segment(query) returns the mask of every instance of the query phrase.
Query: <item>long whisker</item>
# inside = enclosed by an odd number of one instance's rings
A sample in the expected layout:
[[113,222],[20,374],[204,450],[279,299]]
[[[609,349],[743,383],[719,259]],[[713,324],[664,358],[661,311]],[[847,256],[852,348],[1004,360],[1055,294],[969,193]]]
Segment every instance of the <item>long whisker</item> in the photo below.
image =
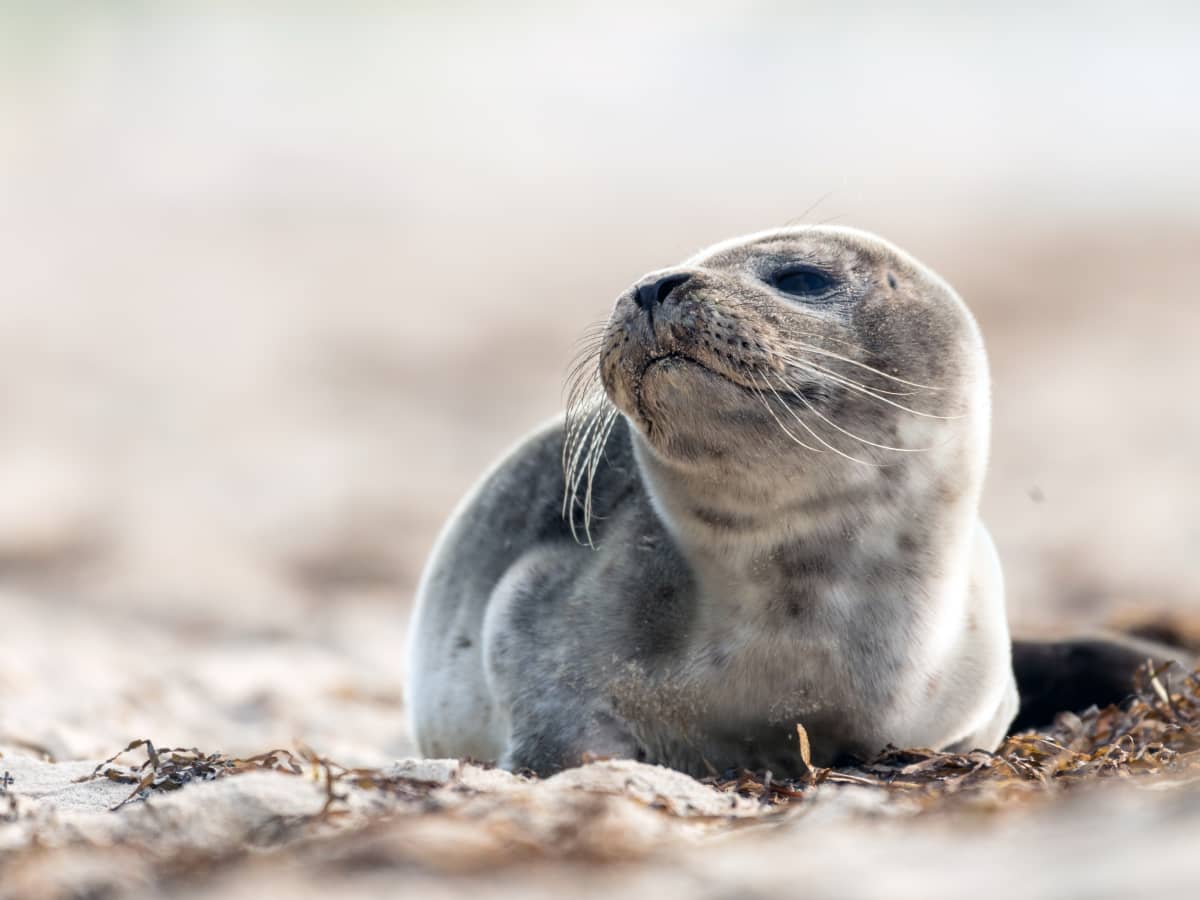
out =
[[564,490],[562,513],[573,539],[581,543],[578,515],[582,512],[583,537],[588,545],[594,548],[590,527],[593,516],[593,491],[596,474],[604,456],[605,445],[620,414],[607,399],[600,377],[600,358],[605,346],[608,324],[605,320],[592,325],[578,343],[564,386],[567,409],[563,434],[562,465],[564,476]]
[[575,343],[571,360],[568,364],[569,373],[568,383],[580,368],[597,361],[599,353],[603,346],[607,334],[608,320],[598,320],[587,327],[582,335]]
[[598,375],[599,352],[603,345],[602,339],[598,344],[582,347],[569,365],[565,381],[565,385],[569,390],[578,387],[581,380],[585,381],[590,379],[593,375]]
[[[589,421],[589,425],[580,441],[572,460],[571,467],[566,474],[562,515],[566,520],[573,539],[580,543],[576,519],[577,508],[580,504],[579,489],[587,473],[586,467],[578,464],[583,457],[584,449],[588,447],[597,427],[602,420],[600,416],[593,416]],[[584,525],[585,534],[589,531],[589,524],[585,516]],[[582,506],[587,509],[586,498]]]
[[792,227],[795,223],[802,222],[828,199],[835,192],[831,190],[823,194],[802,213],[798,216],[788,220],[782,228],[785,229]]
[[928,447],[922,448],[903,448],[880,444],[869,440],[847,430],[822,413],[806,399],[799,390],[790,390],[785,381],[781,386],[795,397],[812,413],[832,427],[843,434],[866,445],[889,451],[910,453],[927,452],[933,448]]
[[795,337],[812,337],[840,344],[855,351],[869,355],[869,351],[861,345],[847,340],[818,332],[796,331],[781,329],[780,336],[789,342]]
[[587,462],[587,478],[585,490],[584,513],[584,525],[585,535],[588,545],[594,549],[594,545],[591,534],[590,525],[593,518],[593,489],[595,476],[603,456],[605,447],[619,414],[616,409],[612,409],[606,415],[602,426],[593,441],[593,447]]
[[801,343],[796,344],[800,349],[842,361],[873,373],[897,383],[926,390],[941,391],[938,387],[920,384],[895,376],[856,360],[833,352]]
[[575,498],[579,483],[584,473],[579,464],[590,450],[590,439],[607,412],[593,397],[594,408],[586,412],[582,424],[570,428],[564,438],[564,474],[567,481],[562,513],[565,517]]
[[571,470],[582,439],[597,412],[597,401],[593,393],[585,393],[568,404],[564,434],[562,461],[564,472]]
[[816,431],[803,421],[791,406],[786,403],[771,384],[769,377],[764,376],[768,386],[779,401],[798,423],[802,425],[813,437],[825,447],[847,460],[872,467],[879,468],[886,467],[881,464],[859,459],[840,450],[821,437]]
[[583,329],[577,342],[581,343],[586,340],[606,331],[609,325],[609,319],[607,317],[594,320]]
[[[779,357],[787,362],[798,365],[803,365],[825,374],[841,377],[867,388],[868,386],[862,382],[823,366],[803,357],[780,353]],[[902,391],[883,388],[871,385],[870,389],[882,394],[898,397],[912,397],[922,392],[914,390]]]
[[940,420],[955,420],[963,418],[963,415],[943,416],[912,409],[880,395],[858,383],[807,362],[792,359],[788,361],[795,365],[823,373],[826,377],[854,391],[861,393],[906,412],[923,417]]
[[[792,433],[774,411],[771,407],[765,395],[761,389],[756,388],[755,393],[759,398],[768,412],[776,422],[784,433],[794,442],[800,446],[812,452],[818,453],[823,452],[820,448],[813,447],[805,443]],[[757,378],[751,375],[757,386]]]

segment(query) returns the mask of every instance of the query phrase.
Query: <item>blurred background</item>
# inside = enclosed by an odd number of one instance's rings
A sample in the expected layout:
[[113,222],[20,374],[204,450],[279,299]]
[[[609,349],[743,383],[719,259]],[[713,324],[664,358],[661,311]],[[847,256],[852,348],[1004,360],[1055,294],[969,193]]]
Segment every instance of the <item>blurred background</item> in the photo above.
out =
[[1194,5],[887,3],[626,4],[78,2],[0,4],[0,738],[65,755],[109,754],[135,736],[252,750],[297,736],[364,761],[408,751],[400,696],[405,618],[422,562],[453,504],[498,454],[561,407],[561,386],[575,340],[632,280],[724,237],[796,222],[834,222],[876,230],[945,275],[977,313],[990,350],[994,381],[993,457],[983,511],[1004,558],[1017,630],[1083,630],[1137,610],[1200,612],[1200,359],[1200,169],[1200,15]]

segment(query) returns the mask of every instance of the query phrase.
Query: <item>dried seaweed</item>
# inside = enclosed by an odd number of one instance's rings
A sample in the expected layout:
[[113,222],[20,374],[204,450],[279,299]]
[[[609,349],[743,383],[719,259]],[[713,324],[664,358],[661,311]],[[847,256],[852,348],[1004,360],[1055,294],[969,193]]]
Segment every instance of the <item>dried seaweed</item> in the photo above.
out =
[[[724,792],[735,792],[778,807],[802,799],[821,784],[850,785],[902,794],[930,804],[952,795],[972,796],[988,792],[1002,800],[1016,793],[1065,788],[1098,778],[1160,775],[1200,768],[1200,670],[1188,674],[1174,665],[1156,669],[1148,662],[1139,672],[1131,696],[1122,704],[1076,713],[1062,712],[1050,729],[1013,734],[994,752],[945,753],[931,750],[890,748],[871,760],[840,768],[812,767],[806,730],[797,725],[798,749],[803,764],[801,777],[778,780],[770,773],[736,772],[703,779]],[[158,749],[149,739],[138,739],[102,763],[85,779],[104,778],[134,787],[114,810],[158,792],[172,791],[194,781],[207,781],[251,771],[271,770],[294,776],[307,775],[325,787],[325,802],[318,812],[291,823],[273,823],[287,831],[303,825],[340,818],[349,812],[347,788],[377,792],[406,801],[422,801],[429,809],[432,791],[441,784],[413,779],[386,770],[343,766],[301,745],[293,750],[276,749],[244,759],[183,748]],[[140,749],[147,755],[140,765],[117,764],[122,755]]]
[[[532,816],[529,797],[461,808],[452,795],[436,790],[446,783],[409,778],[396,770],[343,767],[304,746],[241,758],[191,749],[163,749],[141,738],[96,767],[84,780],[102,778],[130,786],[131,792],[115,809],[188,784],[265,770],[317,783],[325,799],[310,815],[270,816],[235,842],[214,847],[163,845],[161,853],[153,842],[130,844],[122,858],[129,871],[165,894],[245,866],[268,850],[276,860],[307,861],[327,872],[406,866],[429,867],[434,871],[491,871],[501,866],[541,859],[606,864],[650,852],[651,847],[612,841],[623,820],[609,817],[609,798],[594,797],[550,811],[543,822]],[[705,779],[720,790],[758,798],[766,816],[802,809],[822,784],[873,792],[898,810],[935,815],[1009,809],[1017,802],[1112,779],[1200,776],[1200,674],[1146,666],[1128,700],[1116,706],[1059,715],[1052,727],[1013,735],[995,752],[942,753],[928,750],[890,748],[872,760],[836,769],[812,766],[804,728],[797,728],[797,751],[804,766],[800,777],[780,780],[769,773],[739,772]],[[48,871],[83,845],[25,854]],[[2,799],[11,800],[8,818],[15,820],[18,809],[6,775],[0,778],[0,821],[5,818]],[[763,819],[712,815],[705,823],[734,829]],[[663,816],[690,815],[658,796],[643,803]],[[0,865],[18,859],[16,850],[0,854]],[[39,847],[35,833],[26,849]],[[468,789],[451,781],[456,794]],[[439,823],[425,834],[425,824]]]
[[[132,792],[111,810],[116,811],[136,800],[143,800],[154,793],[176,790],[194,781],[207,781],[253,771],[273,771],[295,776],[307,773],[326,788],[326,801],[320,811],[309,819],[327,820],[344,814],[347,810],[338,808],[348,797],[338,791],[339,786],[349,786],[381,792],[404,799],[425,799],[440,782],[423,781],[377,769],[347,767],[319,755],[302,744],[296,750],[276,749],[245,758],[231,757],[219,752],[205,753],[196,748],[156,748],[151,739],[137,739],[95,767],[94,772],[75,780],[80,782],[103,778],[119,783],[135,785]],[[146,760],[137,765],[117,765],[117,761],[125,754],[140,749],[146,753]]]
[[[292,751],[278,749],[246,758],[229,757],[219,752],[206,754],[195,748],[156,748],[150,739],[136,739],[116,754],[96,766],[92,773],[75,780],[79,782],[103,778],[119,783],[136,785],[131,793],[111,810],[116,811],[133,801],[144,799],[152,793],[176,790],[194,781],[211,781],[224,776],[251,771],[269,770],[298,775],[305,771],[301,762]],[[138,766],[119,766],[114,764],[122,755],[142,748],[148,758]]]
[[345,811],[335,808],[347,799],[345,794],[338,793],[337,788],[348,786],[382,793],[408,800],[427,800],[434,789],[443,786],[442,782],[416,779],[379,769],[347,767],[319,755],[306,746],[300,745],[297,752],[312,768],[314,774],[326,786],[326,801],[318,816],[324,818],[337,815]]
[[[779,781],[767,773],[740,772],[736,777],[705,779],[720,790],[737,792],[779,805],[801,797],[818,784],[847,784],[898,792],[932,801],[954,794],[997,790],[1007,792],[1065,788],[1098,778],[1177,774],[1200,768],[1200,670],[1188,674],[1173,664],[1155,668],[1149,661],[1138,671],[1132,695],[1123,703],[1100,709],[1094,707],[1080,714],[1062,712],[1050,729],[1013,734],[994,752],[945,753],[930,750],[890,748],[868,762],[839,769],[810,767],[804,757],[806,773],[801,778]],[[805,745],[801,728],[801,753]]]

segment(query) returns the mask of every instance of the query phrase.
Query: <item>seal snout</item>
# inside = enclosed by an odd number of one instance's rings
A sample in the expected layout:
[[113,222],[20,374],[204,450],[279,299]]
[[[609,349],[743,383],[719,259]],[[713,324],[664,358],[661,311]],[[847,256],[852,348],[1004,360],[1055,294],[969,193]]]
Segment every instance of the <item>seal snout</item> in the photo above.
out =
[[672,291],[684,284],[691,278],[690,274],[677,272],[655,276],[640,283],[634,288],[633,295],[634,301],[638,307],[644,310],[652,317],[654,308],[664,303]]

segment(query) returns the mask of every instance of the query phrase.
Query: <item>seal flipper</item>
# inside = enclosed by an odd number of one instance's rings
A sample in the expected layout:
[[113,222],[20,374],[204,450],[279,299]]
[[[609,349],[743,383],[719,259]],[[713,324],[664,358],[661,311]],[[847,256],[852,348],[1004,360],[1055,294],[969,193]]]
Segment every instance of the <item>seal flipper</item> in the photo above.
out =
[[533,709],[522,709],[520,705],[514,705],[510,745],[499,761],[500,767],[514,772],[529,771],[541,777],[547,777],[567,768],[578,766],[592,759],[622,758],[644,760],[645,755],[619,720],[606,711],[582,709],[579,703],[564,703]]
[[1197,661],[1185,650],[1135,638],[1106,638],[1100,637],[1057,641],[1013,641],[1012,658],[1020,699],[1019,711],[1009,730],[1013,732],[1049,725],[1061,711],[1080,711],[1094,705],[1101,707],[1120,702],[1133,693],[1135,672],[1149,660],[1158,665],[1176,662],[1190,671]]

